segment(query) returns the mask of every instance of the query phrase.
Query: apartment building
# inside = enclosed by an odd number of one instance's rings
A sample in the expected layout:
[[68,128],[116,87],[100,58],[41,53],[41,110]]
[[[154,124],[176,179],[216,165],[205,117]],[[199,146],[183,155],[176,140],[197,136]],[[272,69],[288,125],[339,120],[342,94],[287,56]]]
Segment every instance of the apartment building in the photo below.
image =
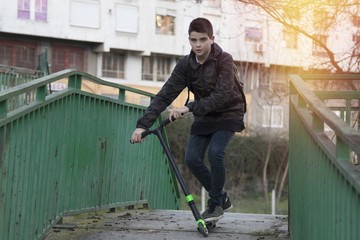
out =
[[[287,75],[291,72],[303,71],[311,67],[315,61],[313,43],[308,39],[286,28],[255,7],[232,0],[145,0],[68,0],[58,1],[36,0],[16,0],[12,1],[0,0],[0,65],[6,65],[34,69],[38,68],[38,56],[47,51],[50,74],[68,68],[82,70],[108,81],[131,86],[156,93],[165,82],[179,58],[189,53],[190,49],[187,30],[188,25],[192,19],[200,16],[208,18],[214,24],[215,41],[219,43],[224,50],[231,53],[243,77],[249,106],[246,118],[248,129],[269,128],[282,131],[287,131],[288,112],[287,107]],[[180,96],[175,105],[183,104],[187,96]],[[139,103],[146,104],[143,100],[139,98]],[[102,94],[111,95],[110,91]]]

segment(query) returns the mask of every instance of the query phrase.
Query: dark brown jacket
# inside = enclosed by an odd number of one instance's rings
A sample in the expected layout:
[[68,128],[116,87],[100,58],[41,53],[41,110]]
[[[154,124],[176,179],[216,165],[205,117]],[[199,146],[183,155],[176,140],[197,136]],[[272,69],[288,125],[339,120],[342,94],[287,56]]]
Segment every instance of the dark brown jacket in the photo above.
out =
[[188,87],[195,97],[194,101],[187,104],[190,110],[194,115],[194,121],[191,131],[192,134],[204,135],[212,133],[219,130],[228,130],[236,132],[241,132],[244,128],[243,118],[244,112],[244,101],[235,83],[232,66],[233,62],[232,56],[228,52],[223,52],[219,45],[214,43],[210,54],[207,59],[203,64],[199,64],[196,60],[194,52],[180,59],[168,80],[152,101],[151,103],[137,123],[137,127],[146,129],[150,128],[160,113],[164,111],[176,98],[181,93],[184,88]]

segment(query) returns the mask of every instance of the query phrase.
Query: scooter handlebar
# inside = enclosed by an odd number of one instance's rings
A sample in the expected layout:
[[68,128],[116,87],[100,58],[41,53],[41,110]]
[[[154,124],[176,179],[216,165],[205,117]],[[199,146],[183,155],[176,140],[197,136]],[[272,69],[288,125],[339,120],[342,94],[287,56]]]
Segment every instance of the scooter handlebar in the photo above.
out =
[[[143,132],[142,132],[141,136],[142,140],[144,138],[155,131],[156,130],[164,127],[170,123],[171,122],[175,121],[177,119],[173,117],[171,121],[169,120],[171,119],[167,118],[161,122],[161,123],[157,129],[151,130],[149,129]],[[130,143],[133,144],[136,142],[132,142],[130,138]]]

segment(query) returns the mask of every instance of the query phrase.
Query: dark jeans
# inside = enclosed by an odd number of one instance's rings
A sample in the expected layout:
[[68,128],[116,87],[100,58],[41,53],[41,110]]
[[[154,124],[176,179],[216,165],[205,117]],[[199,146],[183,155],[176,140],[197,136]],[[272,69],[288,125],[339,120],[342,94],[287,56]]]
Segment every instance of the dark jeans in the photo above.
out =
[[[212,134],[204,136],[200,135],[191,135],[188,142],[185,156],[185,160],[187,165],[193,174],[200,182],[208,192],[211,199],[216,205],[222,205],[222,192],[225,182],[225,150],[231,138],[235,133],[231,131],[217,131]],[[205,152],[208,147],[208,157],[210,165],[210,170],[204,162]]]

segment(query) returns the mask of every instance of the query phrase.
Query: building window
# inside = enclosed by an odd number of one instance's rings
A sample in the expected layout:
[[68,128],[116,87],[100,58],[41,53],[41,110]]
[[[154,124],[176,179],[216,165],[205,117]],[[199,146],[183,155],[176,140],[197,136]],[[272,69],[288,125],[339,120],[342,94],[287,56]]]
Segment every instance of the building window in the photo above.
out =
[[267,90],[270,89],[271,82],[270,81],[270,68],[264,67],[265,66],[260,66],[259,69],[259,89],[263,89]]
[[205,6],[213,7],[218,8],[222,7],[221,6],[221,0],[213,0],[209,1],[204,1],[203,4],[201,0],[200,3],[201,3]]
[[52,49],[52,60],[51,64],[52,72],[57,72],[66,69],[76,69],[81,71],[85,71],[84,66],[84,49],[80,47],[66,46],[54,46]]
[[288,28],[285,27],[283,30],[283,39],[285,43],[285,47],[287,48],[296,49],[297,47],[298,35],[296,31],[294,29]]
[[93,28],[99,28],[100,26],[100,2],[97,0],[71,0],[70,3],[70,25],[75,26]]
[[245,27],[245,41],[248,42],[253,42],[257,43],[262,42],[262,28],[256,27]]
[[158,82],[162,82],[166,81],[169,77],[171,73],[171,57],[151,55],[150,57],[146,56],[142,58],[142,80],[154,81]]
[[115,17],[116,25],[116,30],[118,31],[132,33],[136,33],[138,32],[138,28],[139,10],[137,6],[133,6],[125,5],[118,4],[117,6],[116,4],[116,19]]
[[16,65],[20,67],[32,69],[35,69],[35,62],[37,61],[33,61],[36,59],[35,52],[36,51],[35,47],[29,47],[17,46],[16,49],[17,63]]
[[30,69],[36,69],[36,62],[37,64],[36,55],[36,46],[18,42],[5,42],[0,41],[0,64],[9,66],[13,66]]
[[124,79],[125,59],[125,55],[121,53],[116,53],[110,52],[108,53],[103,53],[102,68],[102,76],[104,77],[117,78]]
[[[327,53],[326,52],[323,47],[319,46],[317,42],[313,41],[312,49],[312,53],[314,56],[325,57]],[[312,36],[323,44],[326,45],[327,45],[327,41],[328,37],[327,35],[316,34]]]
[[167,80],[168,79],[170,74],[171,60],[169,57],[157,57],[157,81],[161,81],[163,82]]
[[47,19],[47,0],[36,0],[35,9],[35,20],[42,21],[46,21]]
[[285,6],[283,10],[284,10],[284,16],[285,16],[291,20],[292,22],[295,21],[301,20],[300,19],[300,9],[297,7],[295,7],[291,5],[289,6]]
[[142,56],[142,80],[147,80],[152,81],[153,79],[153,58],[148,56],[144,56],[143,58]]
[[274,106],[269,106],[269,105],[263,107],[263,127],[280,128],[282,128],[284,124],[283,115],[284,113],[283,106],[278,106],[280,105]]
[[18,18],[23,19],[34,19],[37,21],[47,21],[47,0],[18,0]]
[[331,22],[330,20],[332,19],[330,16],[329,12],[326,12],[328,11],[321,9],[317,9],[319,10],[314,10],[313,15],[313,25],[314,29],[326,29],[330,26]]
[[360,43],[360,32],[359,32],[355,34],[353,34],[352,38],[353,42],[357,44]]
[[174,35],[175,33],[175,14],[173,11],[164,9],[157,9],[156,20],[155,25],[156,23],[156,32],[157,34]]
[[354,26],[360,28],[360,16],[356,15],[354,15],[352,19],[353,25]]
[[30,19],[30,0],[18,0],[18,18],[23,19]]
[[0,64],[3,65],[11,66],[15,66],[15,64],[13,62],[13,47],[11,46],[4,45],[4,44],[0,42]]
[[250,91],[259,87],[259,76],[260,68],[259,64],[256,63],[242,62],[240,69],[239,67],[240,72],[243,76],[244,80],[244,83],[245,91]]
[[354,43],[354,54],[356,55],[360,54],[360,32],[359,32],[355,34],[353,34],[352,39]]

